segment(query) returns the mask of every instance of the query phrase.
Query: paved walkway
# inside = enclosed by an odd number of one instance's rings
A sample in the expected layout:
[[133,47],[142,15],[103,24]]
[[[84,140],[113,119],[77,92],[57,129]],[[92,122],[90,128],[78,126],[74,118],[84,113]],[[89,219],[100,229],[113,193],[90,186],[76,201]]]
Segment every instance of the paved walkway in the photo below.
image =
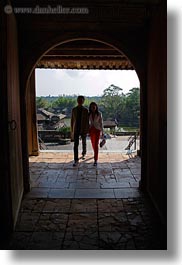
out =
[[[115,136],[107,134],[106,143],[99,151],[100,153],[104,152],[105,154],[106,150],[108,152],[119,152],[125,154],[126,154],[126,150],[125,149],[128,145],[128,140],[129,136]],[[57,143],[46,143],[47,148],[49,151],[54,150],[61,150],[65,151],[65,150],[69,152],[73,152],[73,142],[69,143],[71,144],[61,145]],[[89,152],[93,150],[92,149],[91,142],[89,137],[87,137],[87,149]],[[137,150],[140,149],[139,146],[139,139],[137,139],[136,143],[136,148]],[[131,150],[135,149],[135,147],[133,144],[131,148]],[[81,151],[81,145],[80,143],[79,148]],[[80,142],[81,144],[81,141]]]
[[137,157],[130,159],[125,155],[118,153],[101,153],[99,156],[99,162],[97,167],[93,167],[93,156],[92,152],[88,153],[85,160],[80,160],[79,166],[75,168],[73,166],[73,154],[68,152],[61,153],[49,152],[51,153],[43,152],[37,157],[30,157],[30,170],[32,191],[26,197],[33,198],[76,198],[130,198],[138,197],[139,193],[138,189],[140,177],[140,159]]
[[92,154],[88,154],[86,160],[80,162],[78,168],[72,168],[72,154],[68,153],[41,153],[39,157],[30,157],[30,169],[32,185],[32,191],[23,199],[16,227],[9,245],[9,249],[32,249],[36,250],[40,249],[57,250],[125,250],[158,249],[164,249],[167,247],[163,243],[163,233],[157,217],[144,196],[139,192],[138,185],[140,177],[140,159],[137,157],[130,159],[125,155],[117,153],[106,153],[100,154],[100,163],[96,169],[93,165],[93,159]]

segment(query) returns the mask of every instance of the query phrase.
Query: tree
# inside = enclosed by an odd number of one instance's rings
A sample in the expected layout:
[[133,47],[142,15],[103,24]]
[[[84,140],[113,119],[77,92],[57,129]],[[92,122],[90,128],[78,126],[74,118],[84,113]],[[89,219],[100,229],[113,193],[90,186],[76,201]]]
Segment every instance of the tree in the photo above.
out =
[[36,104],[37,108],[48,108],[49,107],[49,103],[46,99],[42,97],[38,97],[37,99],[36,97]]
[[137,126],[139,125],[139,121],[140,105],[140,89],[138,88],[134,88],[130,89],[129,93],[126,94],[125,109],[125,110],[123,113],[123,122],[126,123],[127,126]]
[[121,111],[122,107],[122,103],[124,96],[124,95],[122,92],[123,89],[119,87],[112,84],[109,87],[104,90],[102,98],[100,103],[102,107],[102,109],[104,109],[103,115],[104,119],[109,119],[107,118],[113,119],[117,119],[119,118],[119,114]]
[[76,100],[73,98],[69,98],[60,96],[58,99],[53,102],[52,106],[55,107],[59,107],[60,109],[69,108],[67,109],[72,109],[76,104]]

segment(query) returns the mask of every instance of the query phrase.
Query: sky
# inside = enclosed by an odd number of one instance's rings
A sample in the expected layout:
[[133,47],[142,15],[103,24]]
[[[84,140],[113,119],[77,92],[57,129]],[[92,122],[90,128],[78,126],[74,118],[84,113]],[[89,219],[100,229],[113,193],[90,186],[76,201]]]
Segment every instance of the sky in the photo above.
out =
[[112,84],[116,85],[123,89],[123,93],[126,94],[131,88],[136,87],[140,87],[138,76],[134,70],[80,70],[58,69],[36,69],[36,96],[56,96],[64,94],[69,95],[80,94],[86,96],[102,96],[104,89],[108,88]]

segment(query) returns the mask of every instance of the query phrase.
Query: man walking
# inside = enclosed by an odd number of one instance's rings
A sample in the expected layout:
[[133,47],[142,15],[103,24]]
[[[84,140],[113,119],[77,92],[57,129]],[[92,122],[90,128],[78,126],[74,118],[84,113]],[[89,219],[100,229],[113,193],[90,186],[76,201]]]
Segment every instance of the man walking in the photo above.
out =
[[74,162],[73,166],[77,166],[79,160],[78,157],[78,153],[79,139],[80,135],[82,139],[82,159],[85,159],[86,151],[86,138],[89,128],[89,124],[88,109],[83,106],[85,99],[85,97],[80,95],[79,97],[78,95],[77,101],[78,105],[74,108],[72,109],[71,120],[71,138],[74,142]]

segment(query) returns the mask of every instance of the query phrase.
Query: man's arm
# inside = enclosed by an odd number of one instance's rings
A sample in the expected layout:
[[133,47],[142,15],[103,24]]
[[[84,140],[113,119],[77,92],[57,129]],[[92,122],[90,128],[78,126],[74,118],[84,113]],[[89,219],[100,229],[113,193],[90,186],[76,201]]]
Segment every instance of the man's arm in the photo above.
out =
[[71,116],[71,120],[70,124],[71,130],[71,140],[75,139],[74,138],[74,127],[73,129],[74,119],[73,110],[72,108]]

